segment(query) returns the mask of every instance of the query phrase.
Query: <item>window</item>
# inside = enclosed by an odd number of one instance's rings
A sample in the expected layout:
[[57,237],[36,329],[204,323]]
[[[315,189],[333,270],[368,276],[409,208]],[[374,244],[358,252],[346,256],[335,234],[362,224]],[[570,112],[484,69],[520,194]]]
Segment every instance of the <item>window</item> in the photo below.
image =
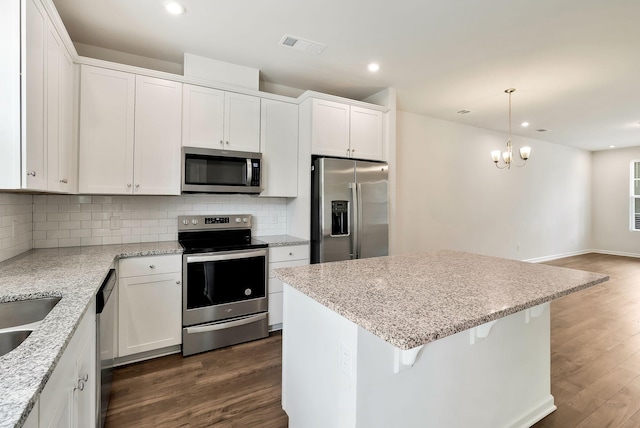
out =
[[631,164],[631,205],[630,209],[631,213],[631,217],[630,221],[631,225],[631,230],[635,230],[640,231],[640,161],[632,161]]

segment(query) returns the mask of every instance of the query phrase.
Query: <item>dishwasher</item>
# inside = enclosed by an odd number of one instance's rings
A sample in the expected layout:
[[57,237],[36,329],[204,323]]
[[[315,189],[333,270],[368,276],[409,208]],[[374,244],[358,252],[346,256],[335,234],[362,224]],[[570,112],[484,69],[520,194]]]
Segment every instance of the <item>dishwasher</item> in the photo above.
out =
[[102,428],[104,425],[110,396],[115,352],[115,333],[116,299],[113,293],[117,278],[115,269],[111,269],[108,273],[96,296],[96,400],[96,428]]

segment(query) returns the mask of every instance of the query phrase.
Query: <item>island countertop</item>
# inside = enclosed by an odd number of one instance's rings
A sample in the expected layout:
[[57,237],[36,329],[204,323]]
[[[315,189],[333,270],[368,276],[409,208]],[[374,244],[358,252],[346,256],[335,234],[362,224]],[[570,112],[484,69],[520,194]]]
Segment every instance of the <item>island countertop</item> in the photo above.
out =
[[538,305],[609,280],[607,275],[448,250],[427,253],[399,255],[319,264],[275,270],[275,277],[399,349],[407,350]]

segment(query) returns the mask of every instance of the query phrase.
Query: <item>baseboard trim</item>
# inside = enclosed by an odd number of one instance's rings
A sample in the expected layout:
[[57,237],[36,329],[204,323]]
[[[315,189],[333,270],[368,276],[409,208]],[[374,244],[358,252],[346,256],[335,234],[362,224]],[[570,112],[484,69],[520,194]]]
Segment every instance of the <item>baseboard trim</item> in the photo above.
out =
[[594,249],[589,252],[609,255],[622,256],[627,257],[640,258],[640,253],[631,253],[616,251],[606,250]]
[[530,427],[550,414],[556,410],[557,408],[554,403],[554,398],[550,393],[549,396],[538,406],[527,414],[522,416],[519,420],[515,421],[508,426],[511,428],[521,428]]
[[559,259],[569,257],[587,254],[590,253],[595,252],[595,250],[591,250],[587,249],[588,250],[583,250],[571,252],[540,257],[522,260],[523,262],[538,263],[545,262]]

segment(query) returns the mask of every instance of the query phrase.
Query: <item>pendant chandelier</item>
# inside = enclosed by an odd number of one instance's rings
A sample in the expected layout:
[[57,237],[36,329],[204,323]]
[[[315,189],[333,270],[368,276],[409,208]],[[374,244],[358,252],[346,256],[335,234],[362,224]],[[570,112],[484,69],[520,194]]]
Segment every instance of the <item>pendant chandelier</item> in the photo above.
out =
[[[516,89],[514,88],[510,88],[503,91],[509,95],[509,106],[508,113],[509,131],[506,151],[501,153],[500,149],[491,152],[492,159],[498,169],[510,169],[511,166],[521,167],[525,166],[526,162],[530,155],[531,149],[530,147],[521,147],[519,150],[520,158],[524,161],[521,163],[517,163],[513,157],[513,150],[511,138],[512,128],[512,119],[511,96]],[[501,160],[501,155],[502,157],[502,163]]]

